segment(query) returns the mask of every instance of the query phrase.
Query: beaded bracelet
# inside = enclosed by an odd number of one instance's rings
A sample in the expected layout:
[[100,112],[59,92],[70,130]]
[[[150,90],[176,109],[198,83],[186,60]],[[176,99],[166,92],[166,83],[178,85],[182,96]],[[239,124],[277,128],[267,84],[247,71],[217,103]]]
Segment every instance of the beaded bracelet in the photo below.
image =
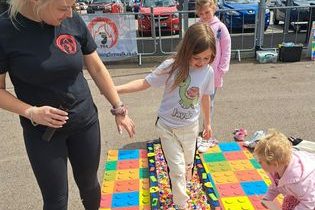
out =
[[32,106],[34,107],[31,107],[30,112],[30,119],[31,123],[33,126],[37,126],[39,124],[33,121],[33,109],[37,107],[36,106]]
[[124,116],[126,115],[128,111],[126,106],[123,104],[122,104],[116,108],[113,108],[109,111],[111,111],[112,115],[116,116],[119,115]]

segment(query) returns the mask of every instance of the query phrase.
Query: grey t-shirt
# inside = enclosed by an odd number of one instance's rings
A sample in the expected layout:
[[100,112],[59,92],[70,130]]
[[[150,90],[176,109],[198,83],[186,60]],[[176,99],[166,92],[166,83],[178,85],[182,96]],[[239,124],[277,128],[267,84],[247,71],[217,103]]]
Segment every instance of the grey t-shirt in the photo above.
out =
[[173,59],[166,60],[159,66],[150,74],[145,78],[148,83],[153,87],[158,87],[165,86],[162,101],[158,113],[158,115],[162,123],[172,128],[177,128],[191,125],[197,121],[198,121],[200,113],[200,106],[201,100],[203,95],[210,95],[214,93],[214,83],[213,70],[211,66],[207,65],[201,68],[195,69],[190,69],[188,78],[177,87],[174,90],[170,91],[175,77],[176,71],[168,80],[169,72],[174,61]]

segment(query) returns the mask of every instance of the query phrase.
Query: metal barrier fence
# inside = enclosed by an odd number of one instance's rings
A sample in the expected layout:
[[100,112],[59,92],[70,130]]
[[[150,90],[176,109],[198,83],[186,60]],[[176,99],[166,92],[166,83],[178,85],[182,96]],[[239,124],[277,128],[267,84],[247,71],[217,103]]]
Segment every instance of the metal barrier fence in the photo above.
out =
[[[219,9],[216,14],[219,19],[226,25],[230,32],[232,43],[231,49],[239,61],[241,60],[241,54],[247,52],[253,56],[256,50],[277,49],[279,44],[285,42],[302,43],[306,47],[310,34],[310,28],[312,20],[314,21],[315,11],[315,5],[309,6],[267,6],[264,0],[260,0],[258,10],[246,11],[253,14],[244,16],[243,9]],[[194,15],[196,11],[178,11],[171,13],[162,13],[155,15],[153,11],[155,9],[151,7],[150,14],[130,13],[121,13],[115,15],[134,15],[135,24],[137,29],[137,43],[139,64],[142,65],[142,56],[159,55],[166,55],[175,53],[177,44],[179,43],[188,27],[200,19]],[[236,14],[241,14],[236,17]]]

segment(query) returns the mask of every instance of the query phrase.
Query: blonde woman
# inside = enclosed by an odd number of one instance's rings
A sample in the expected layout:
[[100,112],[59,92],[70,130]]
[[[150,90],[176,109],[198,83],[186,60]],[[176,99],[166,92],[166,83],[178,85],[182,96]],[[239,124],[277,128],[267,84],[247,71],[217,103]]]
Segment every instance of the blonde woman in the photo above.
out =
[[[97,110],[94,104],[87,82],[83,76],[83,62],[101,92],[112,105],[112,113],[115,117],[118,130],[125,128],[131,137],[134,135],[134,124],[127,114],[126,109],[115,90],[113,82],[108,72],[96,52],[96,45],[83,21],[77,14],[72,12],[75,0],[10,0],[10,10],[0,16],[0,107],[19,115],[28,156],[43,197],[44,209],[56,209],[60,210],[67,209],[68,192],[67,173],[67,158],[72,165],[74,177],[80,191],[80,195],[85,209],[98,210],[100,201],[100,188],[97,177],[100,154],[100,131]],[[9,74],[15,89],[16,97],[9,93],[6,89],[5,80],[6,74]]]
[[271,130],[269,134],[258,142],[255,148],[254,153],[256,158],[264,170],[269,173],[272,181],[272,183],[269,187],[268,191],[262,200],[272,201],[280,193],[284,195],[284,200],[282,209],[293,210],[307,210],[305,209],[314,210],[315,208],[315,157],[313,154],[301,151],[292,150],[292,145],[285,135],[275,130]]
[[196,138],[198,134],[199,127],[198,120],[201,108],[204,114],[203,119],[203,137],[207,139],[211,137],[212,133],[210,118],[210,94],[214,92],[213,79],[213,71],[210,65],[214,58],[216,50],[215,45],[215,38],[210,28],[206,24],[198,23],[191,26],[187,31],[181,43],[178,47],[176,55],[172,58],[166,60],[150,74],[143,79],[135,80],[123,85],[115,87],[119,93],[129,93],[144,90],[150,87],[164,87],[164,93],[158,113],[158,119],[156,125],[160,137],[163,150],[169,169],[169,174],[172,186],[173,200],[178,209],[188,209],[187,204],[189,198],[186,192],[186,182],[191,179],[194,157],[196,146]]

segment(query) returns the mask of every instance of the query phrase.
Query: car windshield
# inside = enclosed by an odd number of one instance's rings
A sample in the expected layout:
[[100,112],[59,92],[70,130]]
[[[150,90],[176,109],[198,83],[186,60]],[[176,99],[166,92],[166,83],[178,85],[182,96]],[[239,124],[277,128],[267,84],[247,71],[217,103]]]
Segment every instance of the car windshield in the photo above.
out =
[[175,6],[175,1],[173,0],[143,0],[143,7],[166,7]]
[[258,3],[258,0],[225,0],[226,2],[231,3],[246,4],[254,3]]

